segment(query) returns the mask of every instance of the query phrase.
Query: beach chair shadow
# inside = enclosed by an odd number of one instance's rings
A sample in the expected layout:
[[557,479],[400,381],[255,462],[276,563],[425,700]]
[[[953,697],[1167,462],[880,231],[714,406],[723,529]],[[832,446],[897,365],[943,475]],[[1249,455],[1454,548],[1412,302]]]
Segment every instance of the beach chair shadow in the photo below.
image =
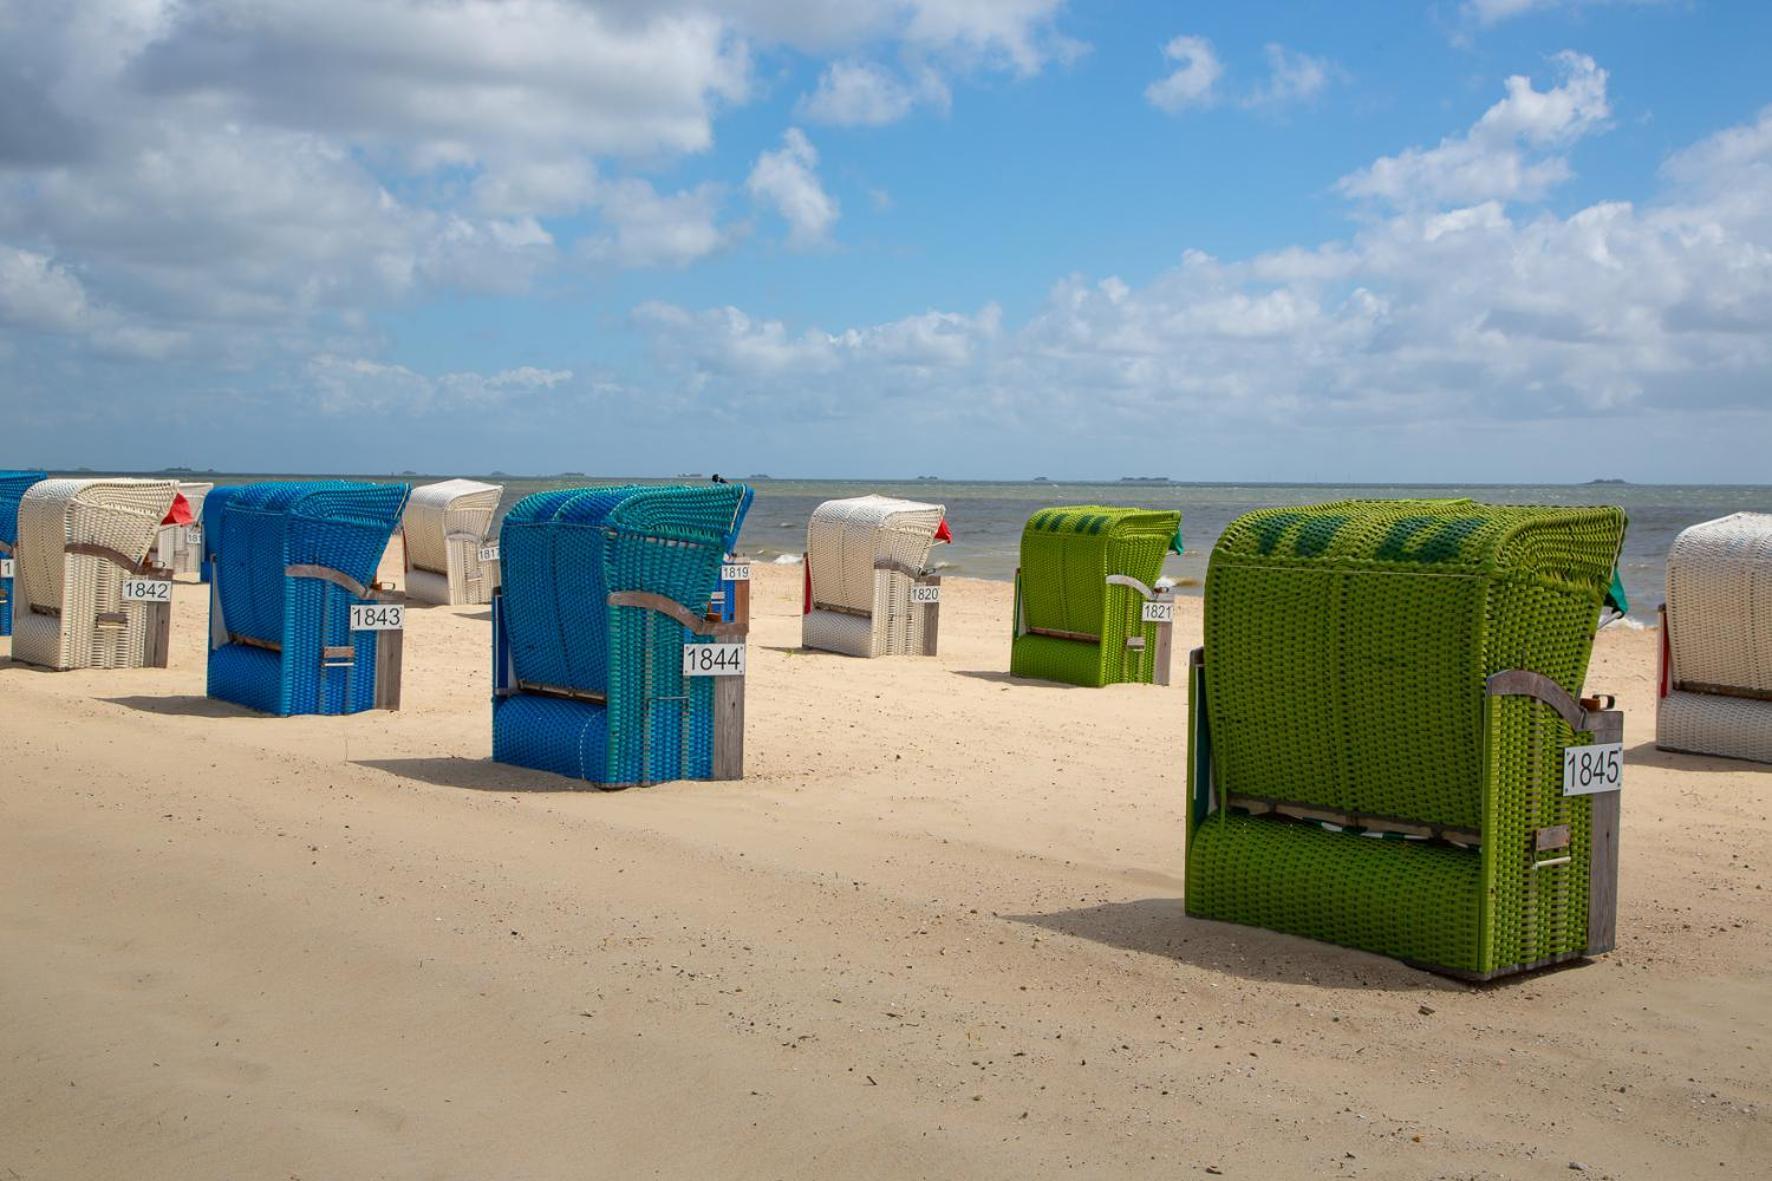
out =
[[119,705],[140,712],[164,716],[182,716],[212,718],[254,718],[264,716],[256,711],[224,701],[201,695],[141,695],[98,699],[107,703]]
[[1637,744],[1626,751],[1626,774],[1632,768],[1641,766],[1676,770],[1689,773],[1725,773],[1758,770],[1765,771],[1767,765],[1750,760],[1724,756],[1690,753],[1659,749],[1652,740]]
[[444,787],[476,791],[513,793],[518,792],[562,793],[596,791],[595,786],[585,782],[484,759],[443,756],[352,760],[353,765],[378,770],[406,779]]
[[1256,981],[1309,985],[1330,989],[1371,987],[1432,992],[1466,992],[1473,986],[1412,968],[1387,957],[1260,929],[1187,917],[1180,897],[1159,897],[1034,914],[1003,916],[1015,921],[1140,954],[1159,956],[1209,971]]
[[1006,685],[1011,685],[1032,689],[1070,691],[1079,690],[1081,686],[1042,679],[1023,677],[1001,670],[962,670],[953,670],[955,675]]

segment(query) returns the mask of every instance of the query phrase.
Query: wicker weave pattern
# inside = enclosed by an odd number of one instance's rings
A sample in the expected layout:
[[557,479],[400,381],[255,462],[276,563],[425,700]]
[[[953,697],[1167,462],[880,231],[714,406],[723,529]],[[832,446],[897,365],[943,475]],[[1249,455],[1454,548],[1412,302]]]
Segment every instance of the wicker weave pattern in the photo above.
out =
[[[1249,513],[1226,530],[1212,556],[1206,591],[1207,711],[1218,787],[1223,792],[1383,820],[1477,832],[1478,846],[1391,840],[1219,807],[1191,834],[1188,913],[1278,929],[1459,971],[1485,973],[1580,952],[1586,944],[1591,799],[1561,795],[1561,750],[1577,738],[1556,711],[1528,698],[1485,696],[1488,675],[1517,668],[1542,673],[1579,696],[1601,605],[1623,537],[1624,515],[1617,509],[1523,508],[1460,502],[1351,502]],[[1568,864],[1535,869],[1534,832],[1563,824],[1572,830]]]
[[[1024,528],[1017,586],[1017,631],[1012,644],[1011,674],[1093,687],[1118,682],[1148,683],[1153,678],[1156,625],[1141,622],[1142,597],[1131,588],[1105,581],[1109,575],[1128,575],[1151,587],[1161,575],[1163,561],[1180,527],[1180,512],[1075,505],[1036,512]],[[1041,630],[1068,635],[1041,635]]]
[[[211,581],[216,553],[216,535],[206,523],[202,533],[202,544],[198,555],[199,565],[198,573],[202,583],[207,584]],[[234,485],[226,485],[210,489],[204,499],[204,514],[207,520],[219,522],[223,507],[240,486]]]
[[103,546],[138,566],[148,556],[177,490],[175,481],[137,479],[55,479],[34,484],[21,497],[18,516],[19,550],[15,587],[13,659],[56,669],[141,667],[149,607],[122,601],[122,583],[135,574],[106,557],[65,552],[70,544]]
[[[713,753],[713,686],[710,679],[682,676],[682,647],[696,640],[683,625],[652,609],[609,605],[610,592],[639,591],[662,595],[701,618],[707,616],[729,538],[736,534],[752,495],[747,487],[729,484],[700,487],[624,487],[556,490],[527,497],[512,508],[500,532],[505,584],[498,611],[515,681],[493,705],[494,760],[560,773],[610,788],[711,775]],[[571,698],[568,694],[601,695],[604,701]]]
[[[186,527],[182,525],[164,525],[160,528],[156,546],[156,564],[175,574],[198,574],[202,560],[201,547],[191,545]],[[192,517],[192,523],[200,527],[206,498],[215,485],[207,482],[180,482],[179,490],[186,500]]]
[[945,506],[874,495],[827,501],[816,509],[808,525],[807,550],[812,582],[813,609],[803,616],[803,644],[807,647],[865,657],[921,653],[926,608],[911,604],[912,577],[896,570],[875,569],[877,561],[890,561],[914,570],[925,569],[935,533],[945,515]]
[[[0,471],[0,558],[15,560],[18,537],[18,514],[19,502],[28,488],[45,478],[44,473],[27,471]],[[13,588],[11,578],[0,578],[0,636],[11,636]]]
[[[409,569],[407,597],[423,601],[462,605],[489,603],[498,584],[499,566],[496,562],[481,563],[479,552],[490,536],[493,518],[503,492],[502,486],[460,479],[415,487],[405,515],[404,533]],[[434,577],[415,577],[425,573]]]
[[[335,571],[366,588],[373,586],[378,565],[406,501],[408,486],[328,481],[259,483],[228,488],[226,497],[209,496],[205,540],[212,553],[212,608],[229,640],[211,649],[208,667],[208,695],[278,715],[354,713],[374,707],[377,632],[349,630],[350,605],[369,601],[331,580],[287,575],[290,566],[313,566]],[[351,650],[349,660],[326,657],[327,648]]]
[[1672,690],[1658,703],[1656,745],[1662,749],[1772,763],[1772,700]]
[[1657,745],[1666,749],[1772,762],[1772,514],[1739,513],[1690,527],[1677,537],[1667,558],[1666,642],[1669,659],[1667,695],[1658,703]]

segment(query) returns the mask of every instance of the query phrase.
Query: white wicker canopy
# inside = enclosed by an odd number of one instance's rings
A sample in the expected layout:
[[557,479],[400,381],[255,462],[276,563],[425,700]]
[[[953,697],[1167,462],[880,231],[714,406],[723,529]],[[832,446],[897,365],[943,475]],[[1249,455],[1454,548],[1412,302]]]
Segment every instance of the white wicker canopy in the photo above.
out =
[[1667,558],[1666,655],[1666,693],[1658,705],[1657,745],[1668,749],[1772,762],[1772,514],[1739,513],[1687,528],[1676,539]]
[[122,601],[122,582],[149,571],[148,559],[178,488],[176,481],[141,479],[52,479],[37,484],[27,491],[20,503],[12,658],[56,669],[141,667],[147,660],[151,608],[146,603]]
[[404,525],[408,597],[426,602],[454,605],[486,604],[499,584],[499,567],[496,561],[482,562],[479,551],[487,544],[495,514],[503,493],[503,486],[462,479],[455,479],[413,488],[405,514]]
[[158,565],[175,573],[197,574],[201,563],[201,543],[193,544],[193,539],[199,536],[194,530],[201,530],[203,502],[215,485],[210,482],[179,482],[178,489],[188,503],[192,518],[192,525],[163,525],[159,532],[156,548],[156,560]]
[[922,653],[926,608],[911,603],[911,588],[926,566],[933,540],[945,514],[944,506],[875,495],[827,501],[817,508],[809,521],[806,559],[809,569],[811,603],[803,619],[803,644],[807,647],[860,656]]

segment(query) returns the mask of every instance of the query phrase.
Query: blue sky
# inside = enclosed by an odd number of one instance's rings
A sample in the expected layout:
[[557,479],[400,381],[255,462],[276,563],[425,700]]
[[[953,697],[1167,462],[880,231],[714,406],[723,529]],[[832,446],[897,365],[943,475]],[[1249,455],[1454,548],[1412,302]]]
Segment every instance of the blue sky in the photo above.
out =
[[712,470],[834,476],[1112,477],[1133,472],[1221,480],[1763,481],[1772,424],[1772,13],[1768,4],[1458,0],[1413,4],[1066,3],[1061,0],[443,0],[211,2],[0,0],[0,406],[0,465],[643,474]]

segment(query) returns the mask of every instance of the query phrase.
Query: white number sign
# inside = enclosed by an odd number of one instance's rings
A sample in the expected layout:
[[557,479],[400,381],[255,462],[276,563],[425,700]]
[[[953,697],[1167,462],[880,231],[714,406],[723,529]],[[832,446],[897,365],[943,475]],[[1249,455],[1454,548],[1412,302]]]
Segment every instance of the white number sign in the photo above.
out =
[[170,581],[146,579],[127,579],[122,584],[122,599],[126,602],[170,603],[172,598],[172,585]]
[[941,600],[941,589],[940,585],[914,584],[911,588],[911,604],[916,605],[929,605],[938,604]]
[[749,581],[751,577],[751,565],[746,562],[729,562],[723,564],[721,568],[721,579],[725,581],[738,582]]
[[1619,790],[1622,782],[1623,747],[1621,742],[1565,747],[1563,761],[1563,795],[1568,796],[1591,794]]
[[688,676],[742,676],[745,672],[745,645],[741,643],[685,644],[683,651],[683,675]]
[[491,545],[480,547],[478,551],[478,559],[483,563],[495,563],[500,561],[500,549],[497,543]]
[[15,559],[8,558],[0,559],[0,579],[11,579],[15,577]]
[[1141,618],[1142,622],[1149,623],[1172,623],[1174,606],[1173,601],[1159,600],[1148,600],[1142,603]]
[[394,631],[403,630],[404,604],[355,603],[350,605],[350,630],[355,631]]
[[200,525],[192,524],[184,527],[184,541],[187,546],[193,548],[199,548],[202,544],[202,529]]

